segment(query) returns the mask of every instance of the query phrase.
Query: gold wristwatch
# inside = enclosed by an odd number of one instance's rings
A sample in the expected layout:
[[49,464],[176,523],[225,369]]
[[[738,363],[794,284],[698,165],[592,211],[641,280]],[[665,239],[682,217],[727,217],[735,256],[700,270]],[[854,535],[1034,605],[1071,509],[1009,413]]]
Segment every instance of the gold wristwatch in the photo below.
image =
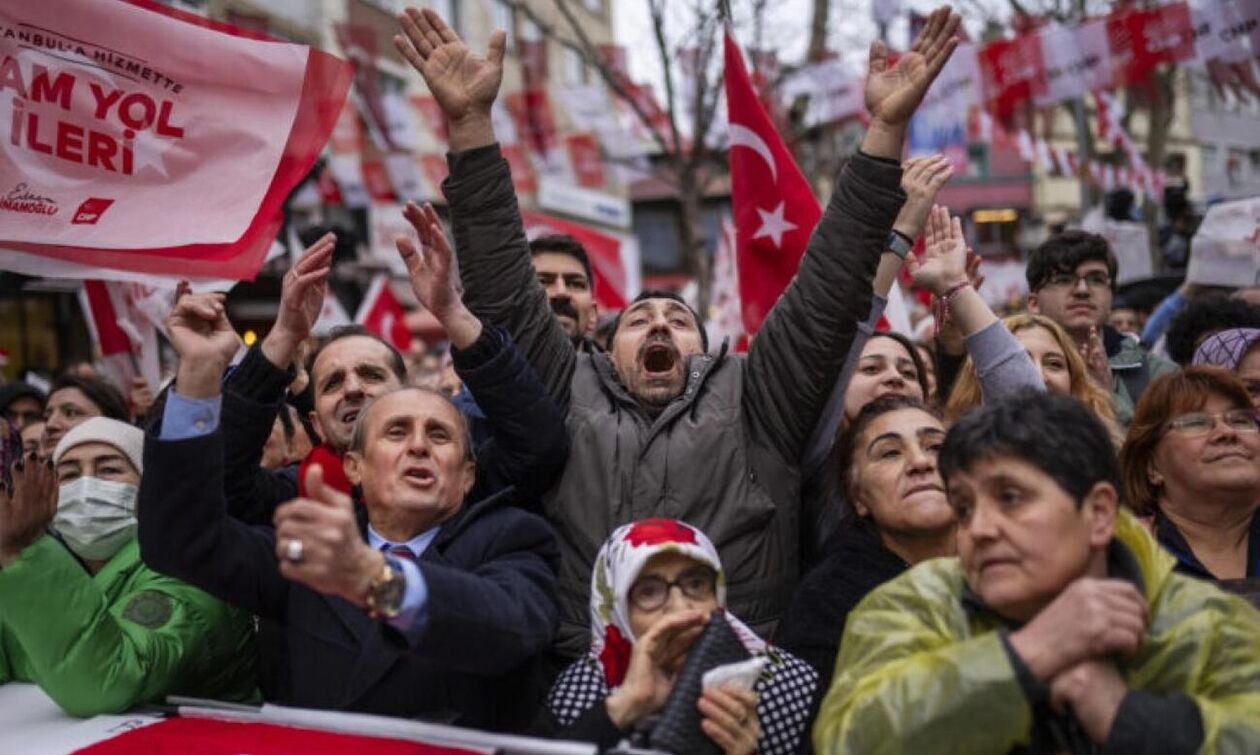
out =
[[369,614],[375,618],[391,619],[399,615],[406,588],[406,581],[401,563],[396,558],[386,555],[381,570],[372,579],[369,585],[366,601]]

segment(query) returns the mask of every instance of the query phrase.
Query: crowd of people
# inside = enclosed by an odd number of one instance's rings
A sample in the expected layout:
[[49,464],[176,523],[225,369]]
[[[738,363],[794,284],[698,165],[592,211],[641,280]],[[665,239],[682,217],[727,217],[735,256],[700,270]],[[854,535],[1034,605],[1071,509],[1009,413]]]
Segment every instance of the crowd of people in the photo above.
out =
[[[397,241],[415,296],[445,329],[458,388],[439,390],[385,340],[356,325],[312,338],[328,287],[335,237],[318,239],[285,276],[276,321],[264,338],[244,351],[221,295],[179,289],[166,329],[179,359],[174,379],[154,397],[140,387],[129,396],[87,369],[66,370],[46,393],[19,381],[0,386],[9,462],[0,489],[0,681],[33,681],[71,715],[90,716],[179,695],[373,713],[615,746],[622,741],[668,749],[681,719],[705,745],[675,752],[1260,753],[1260,613],[1249,603],[1260,591],[1260,307],[1186,283],[1152,313],[1139,338],[1111,326],[1118,265],[1104,238],[1077,230],[1052,235],[1029,256],[1027,312],[999,320],[977,292],[983,278],[959,220],[934,201],[952,171],[941,157],[901,161],[908,121],[958,42],[959,17],[946,7],[933,12],[912,48],[892,66],[882,45],[873,45],[865,100],[872,119],[859,152],[844,165],[796,275],[743,355],[708,340],[699,315],[674,292],[642,291],[597,342],[593,271],[582,245],[563,235],[528,240],[490,115],[503,73],[504,34],[476,55],[433,10],[403,12],[396,44],[446,113],[451,151],[444,189],[453,244],[433,206],[406,206],[416,236]],[[928,345],[874,329],[902,270],[934,296],[936,332]],[[754,664],[754,672],[705,685],[699,676],[719,647]]]

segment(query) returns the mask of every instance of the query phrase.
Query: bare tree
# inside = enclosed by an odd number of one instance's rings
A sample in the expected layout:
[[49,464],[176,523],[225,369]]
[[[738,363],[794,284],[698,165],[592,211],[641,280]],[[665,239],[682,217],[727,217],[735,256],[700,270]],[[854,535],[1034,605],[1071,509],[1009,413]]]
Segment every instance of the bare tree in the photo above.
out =
[[[716,4],[692,0],[686,8],[690,23],[682,36],[683,44],[695,58],[688,61],[692,78],[686,89],[690,101],[683,104],[676,76],[680,73],[667,31],[666,0],[646,0],[652,29],[653,46],[664,79],[663,119],[649,110],[635,93],[633,84],[616,68],[587,33],[573,9],[573,0],[554,0],[564,24],[549,25],[520,0],[515,0],[514,7],[532,20],[544,36],[557,39],[578,52],[612,94],[626,104],[651,137],[658,151],[652,171],[676,190],[680,209],[678,220],[679,239],[686,271],[698,282],[698,314],[706,316],[711,296],[710,260],[702,229],[702,204],[715,179],[726,171],[724,150],[715,149],[712,128],[722,89],[720,66],[716,66],[722,20]],[[669,8],[675,12],[681,3],[669,0]],[[685,113],[690,122],[680,122]]]

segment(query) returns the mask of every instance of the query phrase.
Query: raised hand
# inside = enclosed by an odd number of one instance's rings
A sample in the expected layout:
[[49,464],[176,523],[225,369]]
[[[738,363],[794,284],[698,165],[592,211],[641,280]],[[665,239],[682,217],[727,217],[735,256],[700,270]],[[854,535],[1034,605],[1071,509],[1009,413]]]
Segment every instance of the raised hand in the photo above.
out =
[[908,257],[906,261],[914,284],[930,290],[937,296],[943,295],[952,287],[969,280],[967,266],[967,247],[960,220],[956,217],[951,218],[947,209],[940,206],[933,206],[927,220],[924,252],[920,258]]
[[14,561],[46,531],[55,514],[57,506],[57,488],[51,462],[40,460],[32,452],[11,465],[12,491],[0,490],[0,567],[6,567]]
[[888,64],[888,48],[879,40],[871,45],[869,56],[869,72],[865,92],[866,108],[876,120],[891,126],[904,125],[921,102],[932,82],[948,60],[960,40],[957,35],[962,19],[947,5],[936,9],[929,16],[923,30],[908,52],[901,57],[893,67]]
[[473,120],[488,122],[490,109],[501,85],[506,39],[505,31],[492,32],[485,57],[475,55],[437,13],[430,9],[408,8],[398,17],[403,33],[394,37],[395,47],[422,76],[450,123],[452,131],[452,149],[465,148],[455,144],[456,133],[463,122]]
[[1090,378],[1102,388],[1110,393],[1114,386],[1114,378],[1100,332],[1097,326],[1091,326],[1087,339],[1079,347],[1080,354],[1085,364]]
[[893,228],[913,241],[921,233],[933,206],[936,195],[953,174],[953,169],[949,160],[941,154],[928,157],[914,158],[907,160],[903,166],[902,189],[907,193],[907,200],[898,215]]
[[225,368],[240,347],[241,342],[226,315],[225,295],[221,293],[192,294],[186,281],[181,281],[177,287],[175,304],[166,322],[170,339],[182,363],[192,361],[212,361]]
[[141,418],[145,416],[154,401],[153,391],[143,376],[136,376],[132,378],[129,394],[129,401],[134,417]]
[[440,219],[431,204],[427,203],[421,208],[410,202],[404,207],[404,216],[416,230],[420,243],[419,251],[409,237],[396,238],[396,246],[407,268],[412,289],[420,303],[428,309],[443,326],[452,342],[457,348],[466,348],[476,341],[482,330],[481,322],[464,307],[453,272],[453,253],[442,227]]
[[308,497],[294,499],[279,506],[274,515],[276,550],[282,576],[322,593],[338,596],[361,607],[366,606],[366,598],[371,581],[384,564],[383,556],[365,543],[359,532],[351,497],[323,483],[323,471],[319,465],[313,465],[305,479]]
[[634,643],[624,682],[605,700],[609,717],[621,730],[628,730],[645,717],[660,710],[673,688],[676,676],[692,645],[704,629],[707,618],[702,611],[684,611],[662,618]]
[[272,364],[282,369],[287,369],[300,343],[308,337],[320,315],[327,292],[327,280],[331,271],[332,257],[336,243],[336,235],[328,232],[308,248],[283,278],[280,304],[275,323],[259,347]]

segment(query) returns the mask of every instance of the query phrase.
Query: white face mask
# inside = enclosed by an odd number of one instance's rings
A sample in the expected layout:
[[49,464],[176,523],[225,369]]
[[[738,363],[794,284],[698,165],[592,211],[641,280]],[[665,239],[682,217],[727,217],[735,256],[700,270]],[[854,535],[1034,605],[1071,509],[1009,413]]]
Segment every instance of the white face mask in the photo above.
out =
[[74,553],[86,560],[108,560],[124,545],[134,537],[137,521],[134,516],[138,487],[134,484],[110,481],[88,476],[84,476],[60,486],[58,508],[52,525]]

